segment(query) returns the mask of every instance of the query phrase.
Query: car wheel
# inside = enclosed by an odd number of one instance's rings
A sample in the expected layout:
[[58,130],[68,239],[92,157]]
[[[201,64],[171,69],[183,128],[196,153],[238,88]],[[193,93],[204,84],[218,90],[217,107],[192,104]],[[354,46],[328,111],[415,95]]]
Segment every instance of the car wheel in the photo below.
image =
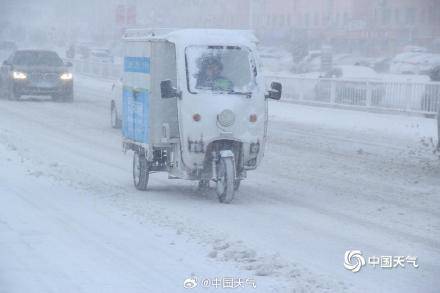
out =
[[56,102],[60,101],[61,97],[60,95],[54,94],[55,95],[51,95],[52,100],[55,102]]
[[0,78],[0,98],[6,98],[6,90],[4,84],[4,83]]
[[74,100],[74,96],[73,92],[74,91],[70,92],[67,94],[63,95],[62,100],[63,102],[72,103]]
[[0,88],[0,98],[3,99],[7,99],[8,97],[8,91],[5,89],[1,87]]
[[10,88],[7,93],[7,96],[8,100],[13,101],[18,101],[20,99],[20,95],[17,95],[13,89],[11,88]]

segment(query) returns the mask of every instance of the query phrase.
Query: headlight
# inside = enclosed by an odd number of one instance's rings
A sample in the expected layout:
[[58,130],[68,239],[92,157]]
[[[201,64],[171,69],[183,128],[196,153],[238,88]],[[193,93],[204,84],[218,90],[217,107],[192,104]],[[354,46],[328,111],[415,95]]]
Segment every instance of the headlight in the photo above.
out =
[[71,80],[73,77],[72,73],[63,73],[60,77],[60,79],[65,80]]
[[233,125],[235,121],[235,116],[233,112],[231,110],[227,109],[225,110],[223,110],[217,117],[218,121],[221,125],[225,127],[229,127]]
[[13,79],[26,79],[27,77],[27,75],[25,73],[21,72],[13,71]]

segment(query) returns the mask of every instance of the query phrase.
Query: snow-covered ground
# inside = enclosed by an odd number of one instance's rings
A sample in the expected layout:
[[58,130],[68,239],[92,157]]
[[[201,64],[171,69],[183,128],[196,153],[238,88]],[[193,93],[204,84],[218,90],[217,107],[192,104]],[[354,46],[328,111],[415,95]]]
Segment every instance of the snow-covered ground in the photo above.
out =
[[[440,160],[432,152],[435,135],[435,121],[431,119],[312,107],[276,102],[270,104],[269,140],[263,164],[243,182],[236,200],[230,205],[218,204],[214,191],[199,194],[195,182],[168,179],[166,174],[151,174],[149,192],[139,192],[134,189],[131,178],[131,155],[122,153],[120,132],[109,127],[109,95],[111,83],[84,77],[76,79],[76,101],[72,104],[54,103],[48,100],[28,99],[20,102],[0,101],[0,292],[222,292],[220,288],[183,289],[183,280],[194,275],[198,280],[230,277],[255,280],[256,288],[246,283],[243,292],[438,292],[440,283]],[[417,256],[419,267],[385,269],[366,265],[356,274],[343,267],[345,250],[361,250],[364,256]]]

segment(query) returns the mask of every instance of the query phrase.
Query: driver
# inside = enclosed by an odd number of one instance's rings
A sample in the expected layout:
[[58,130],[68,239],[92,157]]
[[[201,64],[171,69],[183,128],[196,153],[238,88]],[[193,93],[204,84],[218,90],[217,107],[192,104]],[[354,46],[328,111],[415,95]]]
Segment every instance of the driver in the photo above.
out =
[[200,65],[200,70],[197,76],[197,81],[196,88],[207,88],[212,90],[221,91],[233,91],[233,83],[229,80],[221,75],[223,69],[223,65],[218,57],[211,56],[206,57],[201,57],[203,58]]

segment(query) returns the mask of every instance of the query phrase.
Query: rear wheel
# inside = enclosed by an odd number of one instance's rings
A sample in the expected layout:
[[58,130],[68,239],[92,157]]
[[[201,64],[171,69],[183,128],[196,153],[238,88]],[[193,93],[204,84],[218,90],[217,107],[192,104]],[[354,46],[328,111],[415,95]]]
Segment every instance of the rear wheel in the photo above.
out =
[[229,203],[233,201],[235,190],[235,171],[233,157],[220,158],[218,165],[216,192],[217,192],[218,198],[221,203]]
[[147,160],[144,155],[140,154],[138,153],[140,152],[134,152],[133,161],[133,179],[135,187],[139,190],[143,191],[147,189],[147,187],[149,179],[149,165]]

